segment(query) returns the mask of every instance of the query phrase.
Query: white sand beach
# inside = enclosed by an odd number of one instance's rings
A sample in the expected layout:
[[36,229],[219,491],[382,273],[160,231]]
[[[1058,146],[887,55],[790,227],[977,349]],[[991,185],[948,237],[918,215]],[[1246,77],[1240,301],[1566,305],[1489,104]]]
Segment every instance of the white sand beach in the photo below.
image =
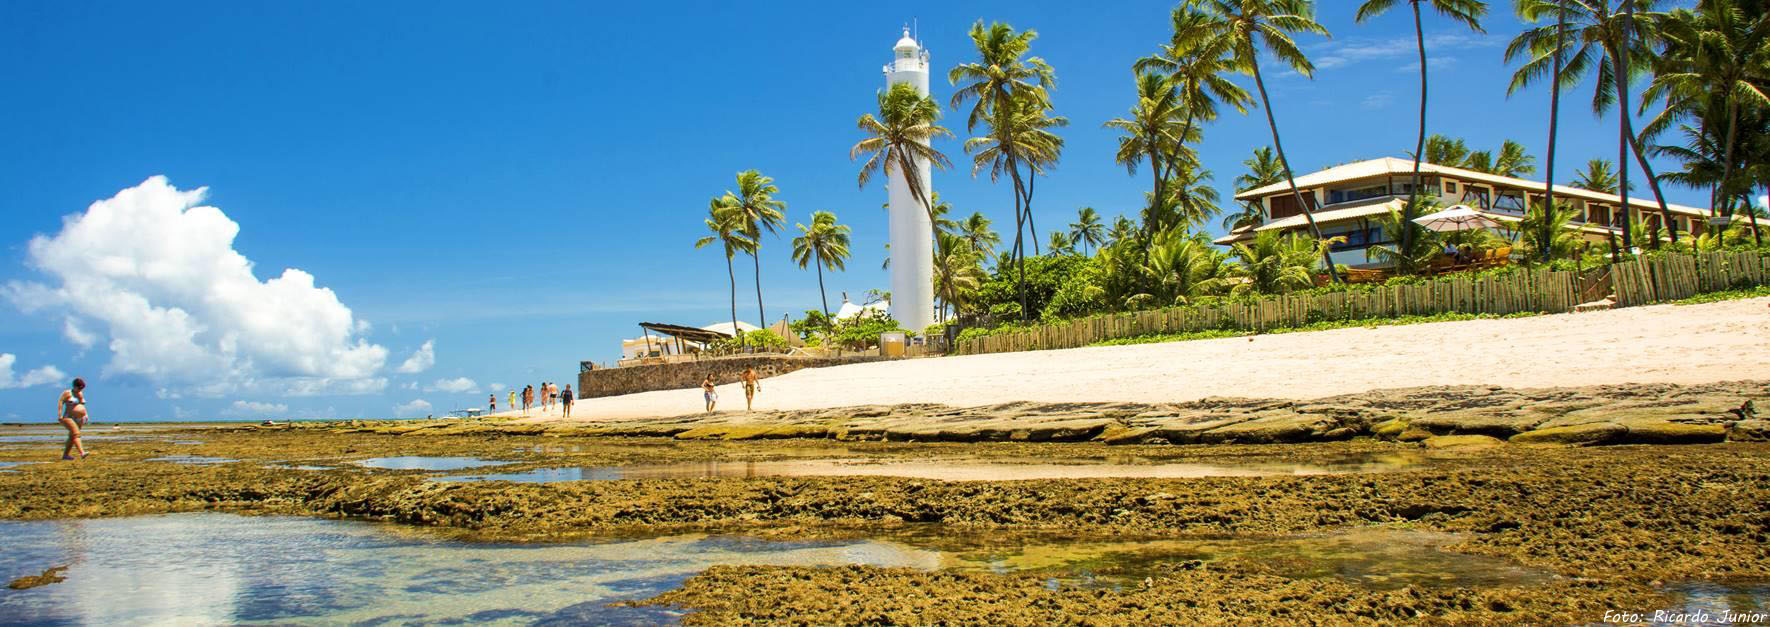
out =
[[[1587,313],[1336,330],[1155,344],[905,360],[806,370],[763,380],[756,409],[810,409],[872,404],[930,403],[976,406],[1016,401],[1055,402],[1176,402],[1215,396],[1314,398],[1382,388],[1475,384],[1515,387],[1551,387],[1625,383],[1697,383],[1770,378],[1770,297],[1699,305],[1660,305]],[[574,405],[573,419],[596,420],[693,414],[703,410],[698,388],[581,400]],[[735,383],[720,386],[720,411],[743,411],[743,394]],[[547,415],[532,411],[530,420],[558,420],[558,409]]]

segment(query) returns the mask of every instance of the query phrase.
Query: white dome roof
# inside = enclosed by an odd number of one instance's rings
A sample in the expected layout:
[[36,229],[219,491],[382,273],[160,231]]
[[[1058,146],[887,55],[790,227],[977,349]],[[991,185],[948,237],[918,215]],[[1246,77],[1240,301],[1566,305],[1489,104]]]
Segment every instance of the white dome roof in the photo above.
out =
[[894,50],[918,50],[920,47],[917,41],[912,38],[906,29],[903,35],[894,46]]

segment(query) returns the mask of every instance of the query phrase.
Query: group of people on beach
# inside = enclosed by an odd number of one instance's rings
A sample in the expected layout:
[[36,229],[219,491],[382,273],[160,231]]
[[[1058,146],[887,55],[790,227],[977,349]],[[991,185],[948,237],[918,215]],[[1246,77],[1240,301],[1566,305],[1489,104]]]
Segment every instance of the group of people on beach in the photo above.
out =
[[[742,383],[746,398],[746,411],[752,410],[755,395],[760,388],[759,383],[759,376],[753,367],[748,367],[740,374],[739,378]],[[714,373],[708,372],[701,383],[707,413],[714,412],[717,400],[716,382]]]
[[[563,390],[554,382],[541,382],[538,394],[536,386],[528,385],[519,391],[512,389],[509,393],[508,404],[511,410],[520,410],[525,417],[529,410],[536,407],[537,399],[543,412],[549,411],[557,404],[565,417],[570,417],[574,394],[570,384],[566,384]],[[489,413],[497,413],[497,397],[495,393],[489,396]],[[520,393],[521,408],[518,407],[518,397]]]

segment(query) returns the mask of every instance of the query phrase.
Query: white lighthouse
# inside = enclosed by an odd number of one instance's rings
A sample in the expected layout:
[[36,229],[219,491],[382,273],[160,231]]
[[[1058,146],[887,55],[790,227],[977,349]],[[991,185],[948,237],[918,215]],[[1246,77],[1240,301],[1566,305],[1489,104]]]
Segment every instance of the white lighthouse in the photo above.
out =
[[[933,302],[932,229],[927,208],[917,201],[902,173],[888,167],[889,215],[889,235],[892,273],[890,315],[904,328],[919,333],[933,323]],[[894,45],[894,61],[883,69],[888,87],[901,83],[912,85],[923,95],[929,94],[929,55],[905,28],[902,38]],[[931,169],[927,158],[914,158],[921,189],[932,200]]]

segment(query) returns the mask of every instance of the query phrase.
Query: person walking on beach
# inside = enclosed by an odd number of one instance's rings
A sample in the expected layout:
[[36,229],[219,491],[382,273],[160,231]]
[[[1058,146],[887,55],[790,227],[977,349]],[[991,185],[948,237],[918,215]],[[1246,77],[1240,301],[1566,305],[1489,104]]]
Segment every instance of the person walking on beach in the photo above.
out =
[[508,405],[512,411],[517,410],[517,400],[516,402],[517,390],[511,389],[508,393]]
[[526,386],[522,392],[522,415],[526,417],[533,402],[533,390],[532,386]]
[[567,384],[561,394],[560,399],[562,409],[564,417],[569,418],[571,415],[571,407],[573,403],[573,393],[570,384]]
[[87,412],[84,395],[85,382],[80,378],[74,378],[70,389],[63,391],[58,399],[58,420],[68,431],[69,435],[64,448],[62,460],[75,460],[71,453],[78,451],[80,460],[89,455],[84,449],[80,437],[80,429],[87,423]]
[[497,410],[496,396],[494,392],[493,394],[489,394],[489,414],[495,414]]
[[743,386],[746,398],[746,411],[751,411],[754,397],[759,388],[759,378],[753,367],[749,367],[743,372],[742,376]]
[[709,413],[714,411],[717,399],[713,374],[709,372],[704,378],[701,384],[705,402],[705,411]]

